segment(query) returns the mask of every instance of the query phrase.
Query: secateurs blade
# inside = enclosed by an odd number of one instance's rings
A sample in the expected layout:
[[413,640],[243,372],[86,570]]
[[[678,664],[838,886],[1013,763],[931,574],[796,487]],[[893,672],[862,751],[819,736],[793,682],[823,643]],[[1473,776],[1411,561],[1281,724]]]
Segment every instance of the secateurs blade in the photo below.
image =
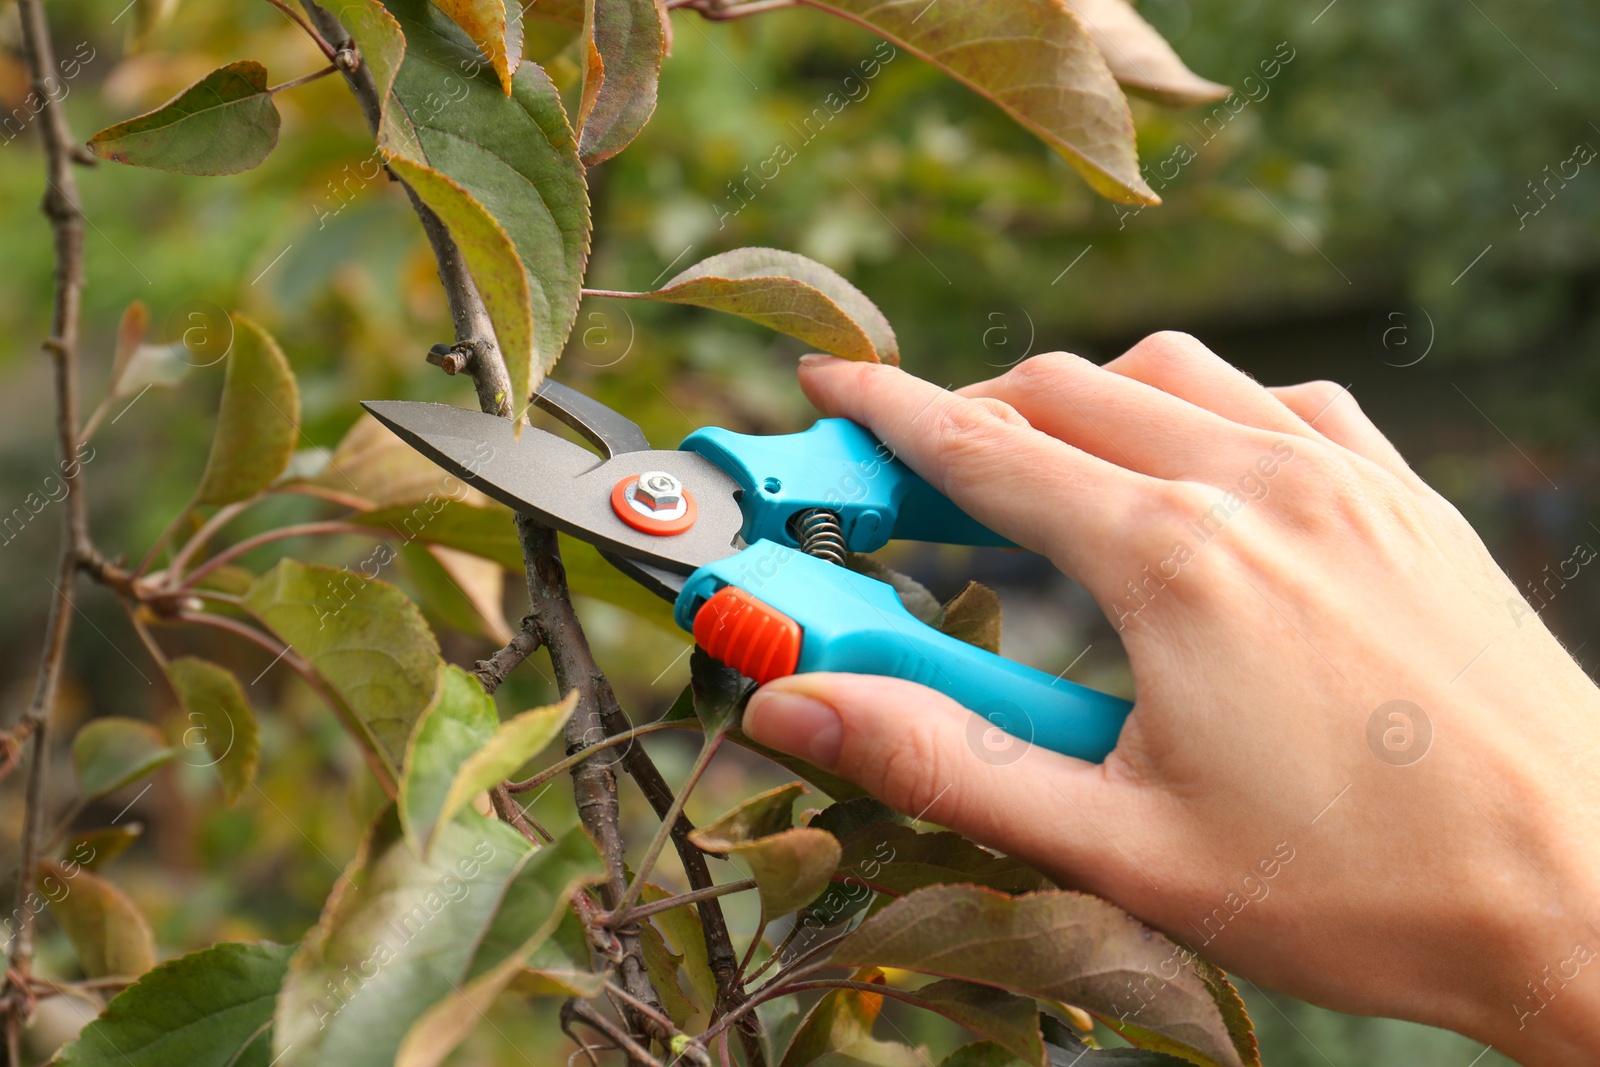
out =
[[710,426],[690,434],[676,450],[655,450],[635,423],[586,395],[547,379],[534,402],[585,437],[602,456],[551,433],[528,427],[517,437],[510,421],[483,412],[433,403],[376,401],[363,404],[379,421],[440,466],[518,511],[595,545],[619,569],[674,605],[675,619],[708,653],[761,683],[796,672],[840,671],[898,677],[930,686],[977,712],[972,750],[992,762],[1010,762],[1027,748],[995,736],[993,726],[1016,739],[1080,758],[1101,761],[1114,745],[1131,703],[1030,668],[942,633],[909,614],[893,587],[843,566],[847,552],[872,552],[893,539],[1004,547],[1011,543],[977,522],[907,467],[866,429],[845,419],[823,419],[801,433],[757,437]]

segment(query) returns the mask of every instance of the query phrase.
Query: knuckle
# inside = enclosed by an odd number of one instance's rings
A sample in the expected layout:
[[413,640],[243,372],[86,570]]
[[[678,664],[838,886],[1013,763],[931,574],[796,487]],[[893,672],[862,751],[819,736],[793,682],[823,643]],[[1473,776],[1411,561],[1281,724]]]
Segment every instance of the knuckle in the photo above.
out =
[[1295,395],[1310,411],[1308,421],[1316,418],[1337,406],[1344,407],[1348,411],[1359,411],[1359,406],[1350,391],[1339,383],[1328,380],[1315,380],[1290,387]]
[[[947,770],[947,760],[930,729],[914,728],[901,733],[882,756],[878,779],[879,789],[891,804],[910,814],[921,812],[940,822],[948,821],[954,805],[953,795],[958,791],[954,777]],[[940,807],[936,816],[928,811],[935,803]]]
[[940,487],[948,496],[951,490],[980,484],[988,480],[1007,456],[1006,437],[1012,431],[1028,424],[1011,406],[994,400],[958,398],[944,405],[939,415],[937,427],[938,447],[937,458]]
[[1040,388],[1058,388],[1074,367],[1084,364],[1082,357],[1062,352],[1051,352],[1032,356],[1011,369],[1003,376],[1011,387],[1023,395]]
[[1168,330],[1153,333],[1136,344],[1129,354],[1142,362],[1160,365],[1178,365],[1218,359],[1201,341],[1186,332]]

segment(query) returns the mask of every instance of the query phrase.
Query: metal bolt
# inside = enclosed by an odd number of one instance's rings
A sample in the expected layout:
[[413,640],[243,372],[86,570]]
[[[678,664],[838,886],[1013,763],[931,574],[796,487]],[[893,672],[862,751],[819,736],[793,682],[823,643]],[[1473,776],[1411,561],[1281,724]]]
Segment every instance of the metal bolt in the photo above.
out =
[[681,482],[669,473],[660,471],[644,472],[639,477],[635,494],[635,499],[655,511],[669,510],[677,507],[682,499],[683,488]]

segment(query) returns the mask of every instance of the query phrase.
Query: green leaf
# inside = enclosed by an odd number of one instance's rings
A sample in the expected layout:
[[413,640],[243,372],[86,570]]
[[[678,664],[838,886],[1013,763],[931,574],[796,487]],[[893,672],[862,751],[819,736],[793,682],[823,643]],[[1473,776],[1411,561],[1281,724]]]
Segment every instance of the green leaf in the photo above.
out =
[[266,1067],[272,1057],[270,1027],[275,1001],[294,947],[267,943],[224,942],[160,964],[111,1000],[102,1013],[51,1061],[53,1067]]
[[943,0],[931,6],[924,0],[806,0],[809,4],[857,23],[929,61],[996,103],[1012,117],[1057,151],[1102,195],[1122,202],[1156,204],[1161,201],[1140,176],[1132,119],[1124,96],[1081,20],[1060,0]]
[[756,688],[754,683],[742,676],[739,672],[720,663],[697,646],[690,656],[691,680],[695,710],[708,736],[736,725],[750,696]]
[[162,733],[148,723],[124,717],[106,717],[93,720],[81,728],[73,739],[72,758],[81,797],[86,800],[109,794],[151,773],[175,757],[177,751],[168,747]]
[[942,607],[937,627],[944,633],[981,648],[999,654],[1001,645],[1002,611],[998,595],[991,589],[974,581],[969,581],[966,587]]
[[[908,1067],[924,1063],[913,1050],[904,1045],[876,1041],[870,1035],[873,1024],[881,1010],[883,996],[852,988],[841,988],[825,994],[802,1019],[778,1067],[857,1067],[861,1065],[879,1065],[883,1067]],[[884,984],[882,971],[869,967],[851,975],[852,980],[868,984]]]
[[135,820],[118,825],[79,832],[71,837],[63,848],[63,855],[88,870],[99,870],[125,851],[143,834],[143,824]]
[[917,890],[893,902],[848,934],[831,955],[831,964],[902,968],[947,977],[960,978],[1086,1009],[1139,1046],[1177,1054],[1205,1067],[1258,1067],[1254,1036],[1235,1037],[1209,986],[1187,961],[1189,952],[1105,901],[1077,892],[1047,890],[1016,897],[972,885],[947,885]]
[[521,995],[534,997],[549,996],[590,998],[603,991],[605,976],[588,970],[591,952],[583,921],[569,908],[548,938],[538,946],[526,961],[526,968],[513,977],[507,988]]
[[657,290],[642,293],[610,292],[614,297],[693,305],[739,315],[847,359],[898,364],[898,345],[893,329],[881,312],[861,291],[832,269],[796,253],[771,248],[751,247],[731,250],[709,258],[683,271]]
[[577,705],[578,692],[575,688],[559,703],[523,712],[502,724],[486,744],[462,763],[454,777],[439,817],[443,820],[451,818],[477,794],[493,787],[531,759],[558,737]]
[[927,588],[912,578],[888,567],[870,555],[862,553],[848,553],[845,565],[851,570],[883,582],[893,587],[907,610],[917,619],[931,625],[936,625],[942,610],[939,602]]
[[103,129],[89,140],[88,147],[101,158],[130,165],[192,175],[225,175],[249,170],[264,161],[278,142],[280,118],[268,89],[266,68],[256,61],[238,61],[216,70],[155,110]]
[[1138,14],[1127,0],[1066,0],[1067,4],[1082,20],[1116,80],[1129,92],[1170,106],[1187,107],[1219,100],[1230,94],[1229,88],[1200,77],[1188,69],[1164,38]]
[[425,857],[430,843],[441,825],[450,819],[444,808],[459,766],[492,739],[500,720],[493,700],[474,677],[455,665],[442,665],[436,699],[420,716],[408,744],[398,795],[399,819],[410,842]]
[[237,679],[230,671],[213,663],[193,657],[183,657],[167,663],[166,672],[187,717],[182,743],[186,749],[199,750],[190,761],[202,766],[215,766],[223,784],[224,802],[231,806],[255,779],[260,753],[258,723]]
[[335,15],[359,46],[361,64],[372,76],[377,97],[386,112],[393,85],[406,51],[406,40],[398,22],[377,0],[328,0],[320,5]]
[[696,1013],[696,1006],[685,994],[678,978],[682,957],[668,947],[661,931],[648,917],[640,923],[641,950],[649,977],[660,998],[662,1009],[678,1029],[683,1029]]
[[957,1049],[940,1062],[939,1067],[1026,1067],[1023,1061],[1007,1049],[991,1041],[982,1041],[963,1046]]
[[276,635],[310,663],[345,704],[334,709],[357,740],[388,776],[386,786],[394,786],[414,724],[433,700],[438,678],[439,652],[433,635],[417,608],[395,587],[353,571],[304,564],[286,558],[256,581],[245,598],[245,606]]
[[517,0],[507,3],[503,0],[432,0],[438,7],[446,12],[487,57],[498,78],[505,95],[510,96],[512,92],[512,77],[522,59],[522,4]]
[[412,1066],[436,1063],[465,1035],[483,1007],[558,924],[574,892],[604,876],[599,857],[580,829],[537,851],[506,824],[469,813],[441,828],[425,861],[405,843],[394,807],[387,808],[374,824],[342,884],[292,960],[276,1012],[274,1051],[281,1067],[338,1063],[343,1067],[389,1067],[398,1060]]
[[[679,968],[687,983],[686,989],[688,1000],[695,1012],[703,1016],[694,1028],[697,1033],[709,1022],[718,996],[716,980],[711,970],[702,924],[697,910],[692,905],[681,905],[656,914],[651,920],[663,935],[667,946],[680,961]],[[642,889],[640,900],[645,903],[653,903],[671,896],[667,890],[647,882]]]
[[837,866],[841,851],[836,837],[823,830],[804,828],[791,829],[793,800],[805,790],[801,783],[791,783],[752,797],[707,826],[694,830],[689,839],[706,852],[736,856],[749,864],[762,902],[763,914],[770,919],[805,906],[823,891]]
[[1040,1016],[1037,1004],[1030,998],[1018,996],[993,987],[952,979],[929,983],[915,991],[919,1006],[931,1009],[976,1033],[986,1036],[1016,1055],[1031,1067],[1046,1067],[1046,1051],[1040,1035]]
[[[480,290],[517,286],[503,266],[503,247],[475,215],[481,211],[510,240],[525,270],[528,293],[523,303],[513,309],[514,294],[503,292],[489,308],[512,381],[511,408],[521,410],[531,390],[559,357],[575,317],[589,246],[590,222],[586,183],[575,140],[554,85],[538,64],[524,62],[515,70],[509,97],[468,36],[427,0],[389,0],[385,5],[402,26],[407,44],[380,135],[380,146],[391,156],[434,171],[455,188],[431,181],[429,190],[458,217],[444,219],[466,252],[467,264]],[[531,313],[531,333],[522,327]]]
[[711,823],[696,830],[695,834],[708,841],[719,842],[716,851],[725,851],[728,844],[742,842],[785,831],[793,826],[792,810],[794,801],[807,791],[802,783],[795,782],[783,785],[748,798]]
[[265,490],[287,467],[299,434],[299,402],[297,385],[289,364],[273,339],[253,321],[238,313],[233,313],[234,339],[228,361],[214,439],[195,503],[215,506],[247,499]]
[[351,517],[351,522],[393,532],[402,540],[441,545],[492,560],[508,570],[519,573],[523,568],[523,558],[511,511],[503,506],[476,506],[453,500],[439,493],[432,493],[424,499],[360,513]]
[[408,1030],[395,1059],[395,1067],[437,1067],[484,1017],[494,998],[522,973],[533,952],[546,943],[572,916],[570,901],[583,887],[604,881],[606,869],[598,853],[581,828],[575,828],[554,842],[536,850],[512,879],[468,969],[466,980],[432,1007]]
[[663,12],[656,0],[586,0],[585,9],[586,35],[592,46],[591,61],[587,66],[578,123],[580,129],[579,154],[584,164],[592,167],[623,150],[648,122],[655,107],[665,38],[662,24]]
[[[429,166],[395,154],[387,159],[390,165],[426,205],[442,219],[463,256],[495,329],[496,339],[506,359],[513,398],[530,396],[536,330],[530,275],[512,239],[491,214],[464,186]],[[540,374],[555,362],[542,364]],[[512,399],[513,410],[521,403]]]
[[1074,1067],[1080,1063],[1087,1067],[1187,1067],[1192,1061],[1160,1052],[1134,1048],[1102,1049],[1090,1047],[1080,1038],[1079,1034],[1050,1015],[1041,1014],[1039,1018],[1040,1028],[1052,1066],[1063,1065]]
[[[1036,891],[1051,885],[1045,877],[1018,858],[996,855],[951,831],[921,833],[904,823],[876,822],[849,830],[841,836],[842,856],[832,880],[840,886],[827,891],[803,913],[802,920],[820,926],[834,925],[862,910],[872,899],[872,891],[897,897],[927,886],[947,884],[975,884],[1013,894]],[[816,827],[829,812],[825,811],[812,825]]]
[[151,929],[136,905],[116,886],[70,861],[62,863],[47,860],[38,867],[36,889],[48,900],[52,915],[70,940],[87,977],[138,976],[149,970],[156,962],[156,950]]

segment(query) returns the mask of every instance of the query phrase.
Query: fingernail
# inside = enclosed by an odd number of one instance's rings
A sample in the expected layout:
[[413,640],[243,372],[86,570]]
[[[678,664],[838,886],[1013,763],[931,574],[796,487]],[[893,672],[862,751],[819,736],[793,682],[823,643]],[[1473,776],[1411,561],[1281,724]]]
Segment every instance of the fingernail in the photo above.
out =
[[820,353],[811,353],[800,356],[799,362],[802,367],[812,369],[839,361],[838,357],[830,354]]
[[744,713],[743,731],[763,744],[802,758],[823,769],[832,769],[838,761],[842,742],[842,722],[835,708],[811,697],[781,690],[760,690],[752,697]]

